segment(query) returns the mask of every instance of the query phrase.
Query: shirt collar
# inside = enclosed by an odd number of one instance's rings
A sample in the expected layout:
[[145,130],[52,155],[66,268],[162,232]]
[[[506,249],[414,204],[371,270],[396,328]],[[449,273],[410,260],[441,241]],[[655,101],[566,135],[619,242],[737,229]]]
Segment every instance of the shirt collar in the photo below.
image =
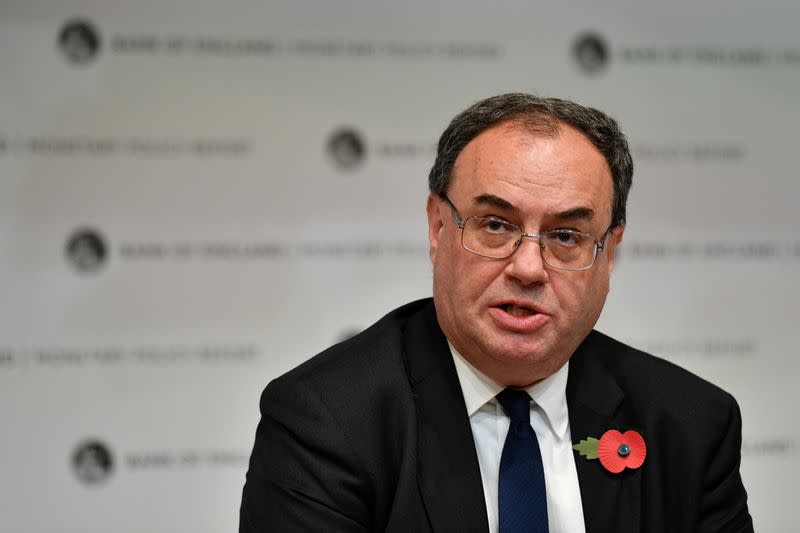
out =
[[[558,371],[544,379],[525,389],[542,412],[551,430],[558,439],[564,438],[567,434],[569,423],[566,395],[569,361],[567,361]],[[505,388],[481,372],[469,363],[452,345],[448,343],[453,358],[468,414],[470,417],[486,404],[496,402],[495,396]]]

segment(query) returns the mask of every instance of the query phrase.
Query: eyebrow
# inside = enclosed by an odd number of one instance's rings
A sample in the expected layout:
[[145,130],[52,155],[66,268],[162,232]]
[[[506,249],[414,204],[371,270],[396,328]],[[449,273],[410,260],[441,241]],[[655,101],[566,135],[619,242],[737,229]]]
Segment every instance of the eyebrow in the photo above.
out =
[[[473,204],[476,206],[487,206],[514,212],[516,213],[520,211],[519,208],[503,198],[490,194],[482,194],[474,197]],[[587,207],[579,206],[554,214],[554,218],[561,220],[578,220],[583,219],[588,220],[592,220],[596,214],[594,209]]]
[[591,220],[594,218],[595,212],[594,210],[588,207],[576,207],[556,214],[555,217],[562,220],[581,220],[579,219]]
[[487,206],[516,212],[520,210],[508,201],[500,197],[490,194],[482,194],[474,197],[473,204],[476,206]]

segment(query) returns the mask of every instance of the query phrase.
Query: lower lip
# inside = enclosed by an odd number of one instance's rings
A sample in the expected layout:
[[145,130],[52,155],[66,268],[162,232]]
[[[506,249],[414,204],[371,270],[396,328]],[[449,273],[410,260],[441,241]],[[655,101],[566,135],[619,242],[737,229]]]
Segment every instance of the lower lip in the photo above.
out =
[[522,316],[511,315],[501,308],[497,307],[493,307],[489,309],[489,314],[501,328],[522,333],[532,333],[539,329],[549,322],[550,318],[549,315],[538,313],[532,315]]

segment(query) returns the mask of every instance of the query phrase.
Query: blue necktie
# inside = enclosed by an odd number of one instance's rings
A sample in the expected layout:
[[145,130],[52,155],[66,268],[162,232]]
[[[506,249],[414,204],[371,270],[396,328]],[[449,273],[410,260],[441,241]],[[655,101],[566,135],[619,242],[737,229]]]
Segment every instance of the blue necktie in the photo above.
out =
[[496,396],[510,420],[510,425],[500,460],[498,500],[500,533],[548,533],[548,524],[546,492],[542,459],[536,434],[530,424],[530,396],[523,390],[505,389]]

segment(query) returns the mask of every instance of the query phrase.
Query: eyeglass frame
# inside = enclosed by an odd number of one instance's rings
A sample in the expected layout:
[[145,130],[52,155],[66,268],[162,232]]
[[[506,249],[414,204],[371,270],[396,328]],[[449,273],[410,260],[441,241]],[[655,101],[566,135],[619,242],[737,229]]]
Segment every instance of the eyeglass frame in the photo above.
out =
[[[539,240],[539,246],[543,263],[554,269],[575,272],[589,270],[595,265],[598,253],[604,251],[607,238],[610,231],[616,226],[613,222],[602,235],[603,239],[599,241],[593,234],[570,229],[551,230],[538,234],[525,232],[522,227],[499,217],[491,217],[475,215],[463,219],[455,206],[445,192],[439,195],[449,206],[453,217],[458,227],[462,231],[461,242],[463,248],[472,254],[489,259],[500,260],[509,258],[520,248],[524,237],[535,238]],[[470,219],[479,219],[488,220],[495,219],[516,228],[521,234],[510,253],[502,257],[486,256],[468,248],[464,242],[464,228]],[[544,253],[545,245],[542,239],[546,235],[560,232],[564,232],[575,235],[590,237],[594,243],[594,250],[592,260],[588,266],[579,268],[567,268],[553,265],[546,260]]]

